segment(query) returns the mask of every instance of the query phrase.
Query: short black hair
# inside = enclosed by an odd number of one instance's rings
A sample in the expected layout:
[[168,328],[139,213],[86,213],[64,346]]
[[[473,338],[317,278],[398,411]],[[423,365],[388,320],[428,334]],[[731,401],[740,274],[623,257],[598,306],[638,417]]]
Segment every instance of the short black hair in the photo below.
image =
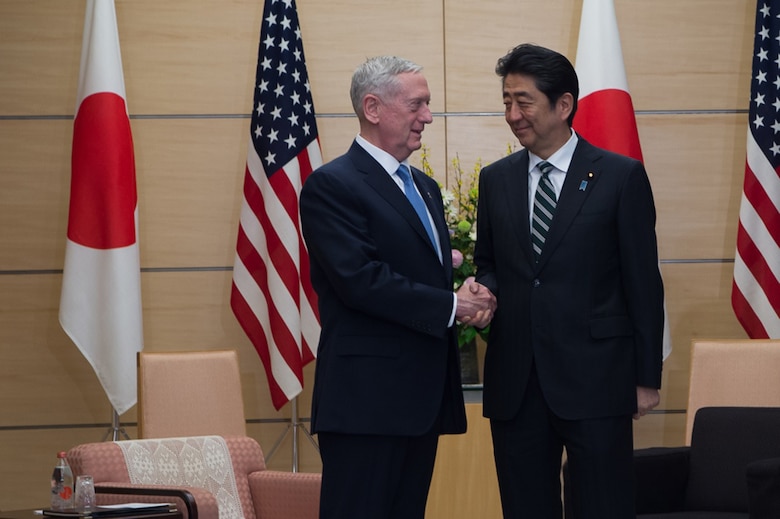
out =
[[572,111],[567,121],[570,127],[576,113],[579,94],[579,86],[577,74],[571,62],[563,55],[550,49],[529,43],[525,43],[517,46],[498,60],[495,70],[496,74],[504,80],[509,74],[517,74],[533,78],[536,88],[548,97],[552,107],[566,91],[573,95],[573,104]]

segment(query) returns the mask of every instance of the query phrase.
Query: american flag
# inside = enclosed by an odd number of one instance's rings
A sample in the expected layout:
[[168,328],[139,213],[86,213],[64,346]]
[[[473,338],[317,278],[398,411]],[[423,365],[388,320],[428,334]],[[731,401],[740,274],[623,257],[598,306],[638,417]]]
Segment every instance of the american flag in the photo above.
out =
[[273,404],[277,410],[303,390],[303,367],[315,358],[320,328],[316,307],[316,296],[309,280],[309,259],[300,231],[298,196],[306,177],[322,163],[310,86],[306,69],[300,28],[294,0],[266,0],[261,27],[249,145],[244,184],[244,198],[241,211],[231,297],[231,306],[239,322],[260,356],[266,372]]
[[732,305],[736,315],[750,338],[780,338],[780,245],[780,178],[777,173],[780,162],[780,0],[759,1],[757,5],[747,140],[746,166],[740,210],[732,294]]

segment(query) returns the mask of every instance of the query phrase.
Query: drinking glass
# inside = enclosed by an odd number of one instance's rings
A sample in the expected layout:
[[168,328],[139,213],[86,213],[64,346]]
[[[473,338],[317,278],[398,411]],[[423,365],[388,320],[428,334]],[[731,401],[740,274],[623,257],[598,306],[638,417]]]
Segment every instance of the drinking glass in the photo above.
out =
[[76,480],[74,506],[78,511],[87,511],[96,507],[96,500],[94,484],[92,476],[88,475],[79,475]]

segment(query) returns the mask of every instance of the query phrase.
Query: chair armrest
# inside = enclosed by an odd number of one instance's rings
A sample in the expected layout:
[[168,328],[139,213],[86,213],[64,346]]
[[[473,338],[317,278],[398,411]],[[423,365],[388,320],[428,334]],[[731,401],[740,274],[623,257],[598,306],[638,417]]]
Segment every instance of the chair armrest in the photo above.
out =
[[248,474],[248,480],[257,519],[317,519],[319,515],[319,509],[321,478],[321,473],[305,473],[264,470]]
[[774,519],[780,517],[780,458],[770,458],[756,461],[747,465],[746,472],[749,502],[749,519]]
[[690,447],[657,447],[634,450],[634,462],[636,481],[636,514],[665,513],[683,510],[689,471]]
[[173,502],[182,513],[184,519],[218,519],[219,515],[217,500],[210,492],[202,488],[192,487],[172,487],[156,485],[147,485],[123,483],[113,483],[107,482],[95,485],[95,489],[99,504],[118,504],[128,502],[128,496],[132,496],[132,502],[154,503]]

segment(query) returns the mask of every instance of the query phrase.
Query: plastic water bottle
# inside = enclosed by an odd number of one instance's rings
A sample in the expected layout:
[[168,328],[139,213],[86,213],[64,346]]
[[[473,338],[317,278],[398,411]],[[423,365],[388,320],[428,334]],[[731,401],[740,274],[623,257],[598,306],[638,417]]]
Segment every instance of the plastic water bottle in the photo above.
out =
[[51,480],[51,508],[54,510],[60,510],[73,508],[73,476],[72,471],[66,459],[66,452],[62,451],[57,454],[57,463],[54,469]]

